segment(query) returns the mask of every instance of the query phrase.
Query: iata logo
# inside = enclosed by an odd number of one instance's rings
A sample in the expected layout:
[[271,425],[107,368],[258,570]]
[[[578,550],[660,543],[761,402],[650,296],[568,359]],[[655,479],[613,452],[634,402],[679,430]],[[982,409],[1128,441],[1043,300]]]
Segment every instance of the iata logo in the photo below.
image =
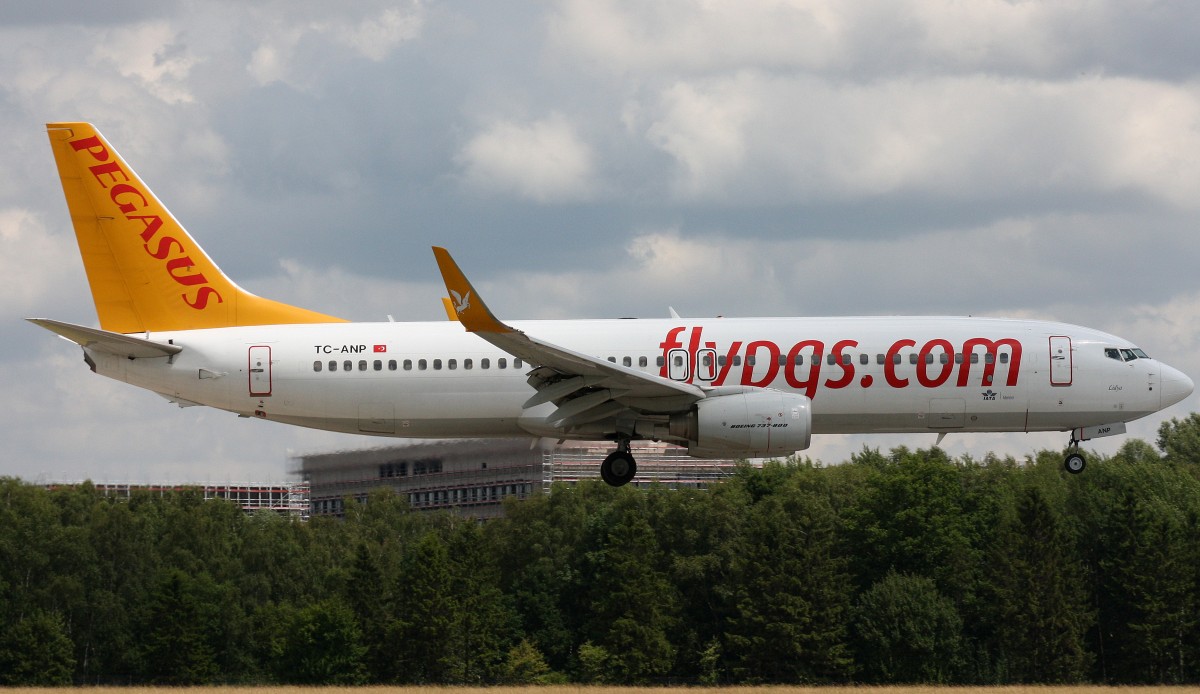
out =
[[145,194],[132,184],[130,175],[122,169],[117,161],[109,161],[111,155],[99,138],[94,136],[69,142],[75,151],[88,153],[97,164],[87,168],[126,220],[141,225],[140,238],[143,242],[143,249],[150,257],[160,261],[167,274],[181,286],[192,288],[180,295],[184,302],[193,309],[204,310],[212,300],[223,304],[223,299],[202,273],[194,270],[196,263],[188,256],[189,251],[180,240],[168,235],[157,236],[163,225],[163,219],[151,209]]

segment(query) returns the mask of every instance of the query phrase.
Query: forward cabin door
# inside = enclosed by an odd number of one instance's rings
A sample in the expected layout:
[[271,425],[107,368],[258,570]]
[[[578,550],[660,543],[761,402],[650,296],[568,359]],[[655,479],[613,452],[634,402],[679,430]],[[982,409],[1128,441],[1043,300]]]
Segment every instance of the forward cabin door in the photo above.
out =
[[249,396],[268,396],[272,395],[271,350],[270,346],[251,346],[249,350],[248,364],[249,380]]
[[1050,362],[1050,380],[1052,386],[1070,386],[1073,381],[1073,358],[1070,336],[1051,336],[1049,340]]

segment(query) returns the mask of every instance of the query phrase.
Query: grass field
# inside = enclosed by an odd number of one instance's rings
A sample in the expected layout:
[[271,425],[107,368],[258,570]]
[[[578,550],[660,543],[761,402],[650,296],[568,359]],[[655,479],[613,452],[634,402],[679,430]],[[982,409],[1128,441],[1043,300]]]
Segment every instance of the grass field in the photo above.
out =
[[[0,692],[16,692],[44,694],[154,694],[158,692],[178,694],[183,690],[196,693],[229,694],[503,694],[663,694],[672,688],[664,687],[608,687],[554,686],[550,687],[75,687],[0,689]],[[1061,687],[1025,686],[1017,687],[916,687],[679,687],[687,694],[1002,694],[1081,694],[1087,692],[1141,692],[1200,693],[1200,687],[1109,687],[1087,686]]]

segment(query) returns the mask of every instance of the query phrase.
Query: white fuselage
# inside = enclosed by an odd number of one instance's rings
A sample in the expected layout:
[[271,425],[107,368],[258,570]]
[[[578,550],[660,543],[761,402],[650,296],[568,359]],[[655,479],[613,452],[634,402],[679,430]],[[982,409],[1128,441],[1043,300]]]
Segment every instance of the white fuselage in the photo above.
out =
[[[1158,411],[1192,392],[1189,378],[1150,357],[1126,359],[1135,347],[1119,337],[1074,325],[1039,321],[936,317],[902,318],[854,318],[666,319],[531,321],[511,323],[515,328],[557,345],[699,387],[748,386],[805,394],[812,399],[812,433],[988,431],[1049,431],[1130,421]],[[465,330],[455,321],[428,323],[359,323],[242,327],[155,333],[147,337],[183,347],[173,358],[128,359],[89,350],[98,373],[158,392],[172,399],[317,429],[400,437],[553,436],[567,438],[597,438],[585,429],[568,433],[548,427],[545,420],[553,404],[522,410],[534,390],[526,381],[530,367]]]

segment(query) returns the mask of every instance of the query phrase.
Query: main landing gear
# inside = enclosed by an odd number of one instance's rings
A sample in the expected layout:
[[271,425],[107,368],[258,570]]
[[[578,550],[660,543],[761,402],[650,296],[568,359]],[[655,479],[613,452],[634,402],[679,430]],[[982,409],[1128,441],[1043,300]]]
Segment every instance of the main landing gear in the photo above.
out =
[[1086,460],[1084,456],[1078,449],[1080,443],[1073,434],[1069,444],[1070,451],[1064,459],[1064,466],[1067,472],[1074,474],[1079,474],[1083,472],[1086,466]]
[[601,477],[609,486],[618,487],[625,485],[634,478],[637,468],[635,461],[629,450],[629,439],[620,439],[618,443],[617,450],[607,456],[603,462],[600,471]]

